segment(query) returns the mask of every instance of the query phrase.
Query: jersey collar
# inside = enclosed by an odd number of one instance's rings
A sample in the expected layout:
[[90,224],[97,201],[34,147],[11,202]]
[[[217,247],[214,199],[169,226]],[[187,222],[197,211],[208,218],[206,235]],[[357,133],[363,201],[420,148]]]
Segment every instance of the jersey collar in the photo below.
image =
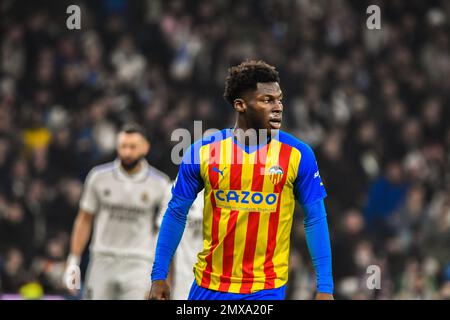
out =
[[115,171],[119,179],[124,181],[139,182],[143,181],[148,176],[149,166],[148,162],[145,159],[141,160],[141,169],[137,172],[131,175],[126,172],[122,167],[118,158],[114,162],[115,167]]
[[236,138],[234,134],[234,128],[228,128],[229,133],[227,134],[232,137],[234,143],[240,148],[247,153],[250,154],[264,147],[268,144],[273,140],[279,140],[279,134],[280,130],[277,130],[275,134],[271,135],[268,135],[268,140],[263,142],[263,143],[251,146],[244,145],[239,142]]

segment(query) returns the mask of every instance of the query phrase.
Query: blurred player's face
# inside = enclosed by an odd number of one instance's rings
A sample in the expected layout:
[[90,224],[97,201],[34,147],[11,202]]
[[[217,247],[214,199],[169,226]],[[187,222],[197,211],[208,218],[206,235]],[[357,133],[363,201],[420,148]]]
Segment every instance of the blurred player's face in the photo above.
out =
[[141,134],[137,133],[127,133],[121,132],[118,137],[118,143],[117,150],[120,161],[122,166],[125,170],[130,171],[134,169],[138,164],[147,154],[149,150],[149,144],[145,138]]
[[260,129],[267,129],[269,133],[273,129],[279,130],[281,126],[283,109],[282,100],[282,92],[278,83],[276,82],[269,83],[257,83],[257,90],[248,94],[244,100],[245,104],[244,110],[246,121],[249,127],[249,128]]

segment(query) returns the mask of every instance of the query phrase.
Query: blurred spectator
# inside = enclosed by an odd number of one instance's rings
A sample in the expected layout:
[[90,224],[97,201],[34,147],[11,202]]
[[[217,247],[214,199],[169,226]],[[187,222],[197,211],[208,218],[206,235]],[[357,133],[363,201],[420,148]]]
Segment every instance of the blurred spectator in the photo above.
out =
[[368,231],[374,234],[374,238],[378,241],[382,241],[387,237],[391,235],[393,231],[389,220],[390,216],[396,212],[403,204],[408,187],[404,178],[401,165],[397,160],[390,160],[386,165],[385,174],[373,182],[368,191],[368,198],[364,213],[365,213],[365,221]]
[[364,231],[364,220],[361,212],[355,209],[350,209],[345,214],[339,225],[337,226],[335,238],[333,240],[334,272],[334,277],[338,283],[343,278],[351,276],[357,273],[357,267],[354,255],[357,245],[367,238]]
[[0,292],[8,293],[8,292],[12,293],[17,292],[20,288],[27,280],[27,272],[25,268],[25,264],[24,259],[20,250],[12,248],[6,253],[5,257],[6,257],[1,269],[1,282],[2,287]]
[[23,254],[28,255],[32,253],[33,247],[33,224],[30,223],[31,217],[27,217],[23,206],[18,202],[11,203],[3,203],[2,209],[3,213],[0,222],[0,237],[1,251],[4,252],[11,247],[15,247],[16,251],[20,250],[21,259],[24,259]]
[[65,248],[64,248],[67,243],[67,239],[55,238],[50,240],[49,240],[46,246],[44,256],[41,258],[36,260],[32,267],[33,273],[37,274],[37,278],[42,285],[44,290],[48,294],[65,294],[65,287],[61,280],[63,276],[66,261]]
[[411,260],[406,266],[406,271],[403,275],[401,282],[401,287],[399,292],[397,296],[400,299],[413,300],[417,299],[422,300],[427,300],[434,299],[438,298],[436,289],[435,284],[432,277],[433,275],[428,274],[419,261],[415,260]]

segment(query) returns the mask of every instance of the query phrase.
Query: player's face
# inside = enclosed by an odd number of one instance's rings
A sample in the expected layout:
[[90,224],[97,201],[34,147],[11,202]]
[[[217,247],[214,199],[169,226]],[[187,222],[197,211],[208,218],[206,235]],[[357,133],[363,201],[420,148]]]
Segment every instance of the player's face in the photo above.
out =
[[149,150],[149,144],[143,136],[138,133],[125,133],[123,132],[119,134],[117,150],[119,158],[122,164],[125,169],[130,169],[134,168],[141,159],[145,157]]
[[270,83],[257,83],[257,90],[249,95],[249,99],[245,101],[247,106],[246,111],[247,117],[253,128],[258,129],[267,129],[269,133],[273,129],[277,130],[281,127],[283,107],[282,102],[282,92],[278,83],[276,82]]

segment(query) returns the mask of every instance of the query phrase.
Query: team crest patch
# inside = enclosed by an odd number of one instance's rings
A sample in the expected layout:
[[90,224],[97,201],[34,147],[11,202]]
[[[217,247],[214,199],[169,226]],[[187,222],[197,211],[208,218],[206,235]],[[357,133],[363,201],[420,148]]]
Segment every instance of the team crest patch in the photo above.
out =
[[141,199],[144,203],[148,202],[149,198],[148,194],[145,192],[143,194],[142,192]]
[[270,167],[269,171],[268,172],[270,181],[275,185],[279,183],[281,180],[283,176],[284,172],[282,167],[277,165]]

